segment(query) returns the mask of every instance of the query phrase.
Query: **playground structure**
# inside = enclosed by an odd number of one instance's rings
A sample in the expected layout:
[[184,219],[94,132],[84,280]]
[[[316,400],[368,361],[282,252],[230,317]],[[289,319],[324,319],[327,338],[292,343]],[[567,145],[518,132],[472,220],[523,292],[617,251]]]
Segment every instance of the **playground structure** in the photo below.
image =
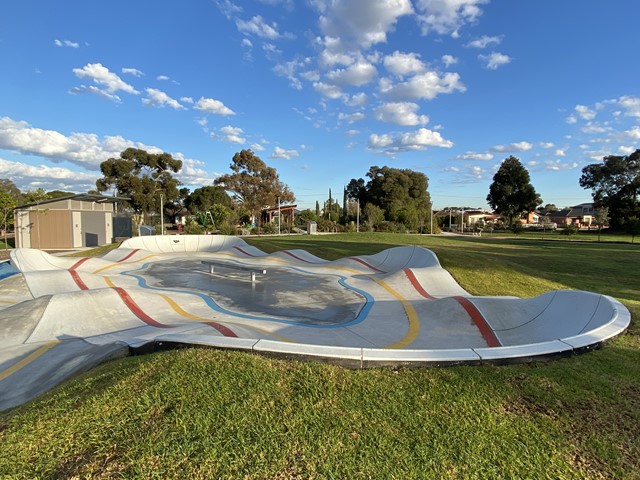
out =
[[411,246],[390,248],[377,254],[326,261],[303,250],[288,250],[267,254],[236,237],[168,235],[131,238],[103,256],[87,258],[56,257],[36,249],[17,249],[11,253],[11,264],[0,269],[0,410],[16,406],[46,391],[67,378],[114,357],[180,345],[196,345],[256,352],[280,356],[328,361],[355,368],[389,365],[436,365],[520,362],[585,351],[626,330],[631,319],[628,310],[612,297],[584,291],[553,291],[531,298],[472,296],[462,289],[428,249]]

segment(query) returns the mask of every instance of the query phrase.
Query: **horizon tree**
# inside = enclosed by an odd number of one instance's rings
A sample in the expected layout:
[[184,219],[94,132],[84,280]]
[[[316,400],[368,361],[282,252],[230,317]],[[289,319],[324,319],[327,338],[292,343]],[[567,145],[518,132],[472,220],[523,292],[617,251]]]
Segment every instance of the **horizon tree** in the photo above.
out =
[[579,181],[581,187],[592,190],[592,197],[596,208],[608,207],[611,225],[615,229],[625,229],[625,223],[634,217],[640,217],[640,149],[627,156],[605,156],[602,162],[588,165],[582,169],[582,175]]
[[530,175],[519,159],[513,156],[510,156],[503,161],[493,178],[493,182],[490,186],[489,193],[487,197],[487,201],[492,208],[507,220],[511,227],[521,215],[534,211],[536,207],[542,204],[542,200],[530,182]]
[[233,173],[220,176],[214,181],[214,185],[222,186],[228,191],[233,193],[234,198],[250,212],[259,227],[261,214],[263,208],[276,205],[279,197],[281,203],[291,203],[295,201],[295,197],[286,184],[281,181],[275,168],[270,167],[249,149],[244,149],[233,156],[230,168]]
[[176,173],[182,168],[182,161],[175,159],[168,153],[154,154],[141,149],[128,148],[121,153],[119,158],[109,158],[100,164],[100,169],[103,176],[96,181],[97,190],[101,193],[115,188],[119,196],[131,198],[124,203],[135,211],[139,216],[139,221],[144,221],[145,216],[154,211],[159,211],[159,205],[160,195],[163,195],[163,201],[169,203],[176,199],[179,195],[178,186],[182,184],[171,174]]

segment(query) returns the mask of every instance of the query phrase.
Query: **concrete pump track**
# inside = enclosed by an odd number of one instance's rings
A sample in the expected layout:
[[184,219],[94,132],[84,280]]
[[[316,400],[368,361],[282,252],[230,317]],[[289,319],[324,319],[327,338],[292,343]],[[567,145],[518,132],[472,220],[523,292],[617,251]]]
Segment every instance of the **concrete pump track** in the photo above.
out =
[[101,257],[79,258],[53,256],[36,249],[12,250],[10,263],[0,264],[0,411],[24,403],[75,374],[114,357],[182,345],[197,345],[332,362],[355,368],[392,365],[442,365],[522,362],[587,350],[624,331],[630,323],[630,313],[620,302],[608,296],[584,291],[553,291],[531,298],[472,296],[460,287],[429,249],[407,246],[391,248],[374,255],[327,261],[299,249],[266,254],[235,236],[172,236],[135,237]]

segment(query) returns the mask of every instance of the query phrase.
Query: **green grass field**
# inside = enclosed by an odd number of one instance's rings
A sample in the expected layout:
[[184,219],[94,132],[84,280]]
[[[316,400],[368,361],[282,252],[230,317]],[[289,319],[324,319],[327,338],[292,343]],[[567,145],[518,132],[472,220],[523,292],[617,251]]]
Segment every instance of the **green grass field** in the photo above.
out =
[[348,370],[334,365],[275,359],[246,353],[192,348],[114,360],[70,381],[30,403],[0,415],[0,478],[255,478],[259,479],[320,478],[372,478],[569,479],[640,478],[640,278],[640,246],[623,243],[602,243],[518,238],[438,237],[385,234],[348,234],[307,237],[251,237],[247,241],[265,251],[300,248],[327,259],[375,252],[400,244],[417,244],[433,250],[459,283],[472,294],[532,296],[553,289],[584,289],[615,296],[633,313],[630,330],[599,349],[582,355],[526,365],[399,369]]

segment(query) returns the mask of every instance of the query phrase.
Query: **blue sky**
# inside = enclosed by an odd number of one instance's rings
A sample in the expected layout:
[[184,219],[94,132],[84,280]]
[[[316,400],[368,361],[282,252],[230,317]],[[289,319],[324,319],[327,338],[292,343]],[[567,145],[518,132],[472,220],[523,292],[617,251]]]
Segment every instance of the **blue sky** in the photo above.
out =
[[545,202],[564,207],[591,200],[590,192],[577,185],[583,167],[608,155],[629,154],[640,146],[640,93],[637,26],[640,4],[635,0],[501,0],[192,0],[187,2],[153,1],[22,0],[0,3],[0,178],[11,178],[23,191],[38,188],[84,192],[95,187],[101,162],[132,146],[156,152],[167,151],[184,162],[178,178],[191,189],[210,184],[218,175],[228,173],[233,153],[249,148],[277,170],[303,209],[325,201],[329,187],[336,195],[351,178],[364,177],[371,165],[413,169],[427,174],[434,207],[456,206],[485,207],[489,186],[499,163],[510,155],[518,157],[530,172],[532,183]]

